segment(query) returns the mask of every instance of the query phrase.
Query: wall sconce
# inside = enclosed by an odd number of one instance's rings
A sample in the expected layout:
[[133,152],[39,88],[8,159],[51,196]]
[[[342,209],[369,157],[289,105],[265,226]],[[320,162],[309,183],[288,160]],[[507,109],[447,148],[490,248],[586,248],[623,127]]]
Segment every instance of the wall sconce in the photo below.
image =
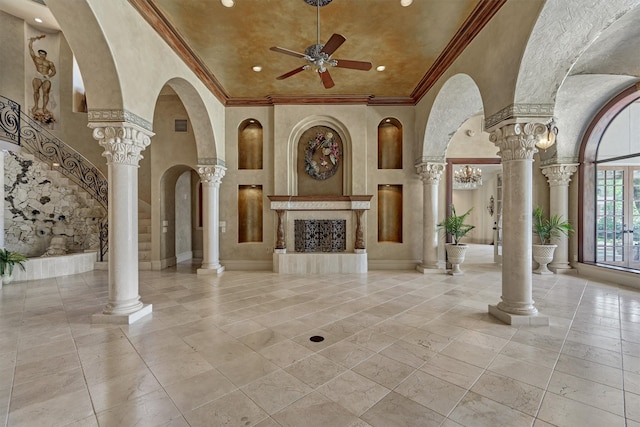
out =
[[555,143],[557,134],[558,134],[558,129],[553,118],[552,118],[550,122],[546,125],[547,129],[547,132],[543,134],[535,144],[539,149],[546,150],[552,146]]
[[488,203],[487,209],[490,215],[491,216],[495,215],[494,214],[495,203],[493,195],[491,197],[490,195],[489,205]]

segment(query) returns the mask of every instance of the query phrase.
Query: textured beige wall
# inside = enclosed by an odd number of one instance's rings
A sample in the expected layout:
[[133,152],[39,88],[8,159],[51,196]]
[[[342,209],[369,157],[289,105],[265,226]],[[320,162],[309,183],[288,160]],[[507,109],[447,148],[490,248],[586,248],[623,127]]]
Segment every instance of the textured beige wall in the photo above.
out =
[[[190,119],[178,95],[161,95],[155,104],[154,123],[154,130],[156,134],[152,137],[150,146],[145,151],[150,168],[150,174],[147,183],[140,182],[140,187],[149,186],[150,190],[148,195],[152,208],[152,260],[162,260],[175,256],[176,240],[175,205],[176,201],[175,192],[175,186],[179,177],[183,172],[195,169],[197,164],[197,156],[195,142],[190,120],[187,133],[174,132],[174,125],[175,119]],[[169,221],[167,233],[162,233],[162,221]],[[141,182],[147,176],[139,176]]]

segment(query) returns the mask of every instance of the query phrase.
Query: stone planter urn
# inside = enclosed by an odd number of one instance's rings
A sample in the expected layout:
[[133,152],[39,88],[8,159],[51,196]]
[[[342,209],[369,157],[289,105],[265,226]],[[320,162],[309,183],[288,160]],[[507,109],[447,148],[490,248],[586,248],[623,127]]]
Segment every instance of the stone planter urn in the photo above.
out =
[[535,261],[539,264],[539,267],[533,271],[533,273],[543,275],[553,274],[553,272],[548,269],[547,265],[553,260],[554,253],[557,245],[533,245],[533,257]]
[[447,274],[454,275],[460,275],[464,274],[459,265],[464,262],[467,245],[463,244],[457,244],[448,243],[446,246],[447,257],[448,261],[452,264],[452,269]]
[[7,271],[6,270],[4,274],[2,274],[1,278],[0,289],[4,285],[10,284],[13,280],[13,272],[10,273]]

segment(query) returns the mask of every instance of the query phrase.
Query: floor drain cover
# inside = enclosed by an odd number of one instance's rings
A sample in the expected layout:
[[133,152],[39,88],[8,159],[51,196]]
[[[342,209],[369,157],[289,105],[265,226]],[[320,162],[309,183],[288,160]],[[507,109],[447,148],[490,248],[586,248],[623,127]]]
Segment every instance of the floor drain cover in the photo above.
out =
[[310,336],[310,341],[315,342],[322,342],[324,339],[324,337],[320,336],[312,336],[311,338]]

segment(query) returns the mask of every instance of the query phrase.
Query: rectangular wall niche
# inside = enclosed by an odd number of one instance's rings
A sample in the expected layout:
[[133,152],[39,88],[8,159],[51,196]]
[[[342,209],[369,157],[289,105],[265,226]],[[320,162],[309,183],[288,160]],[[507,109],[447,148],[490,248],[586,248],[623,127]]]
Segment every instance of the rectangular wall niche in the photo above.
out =
[[389,242],[402,243],[402,216],[403,212],[402,207],[402,185],[394,185],[387,184],[378,186],[378,242]]
[[238,243],[259,242],[263,242],[263,191],[261,185],[240,185],[238,193]]
[[295,238],[294,243],[296,252],[342,252],[346,251],[346,220],[294,220],[294,230]]

